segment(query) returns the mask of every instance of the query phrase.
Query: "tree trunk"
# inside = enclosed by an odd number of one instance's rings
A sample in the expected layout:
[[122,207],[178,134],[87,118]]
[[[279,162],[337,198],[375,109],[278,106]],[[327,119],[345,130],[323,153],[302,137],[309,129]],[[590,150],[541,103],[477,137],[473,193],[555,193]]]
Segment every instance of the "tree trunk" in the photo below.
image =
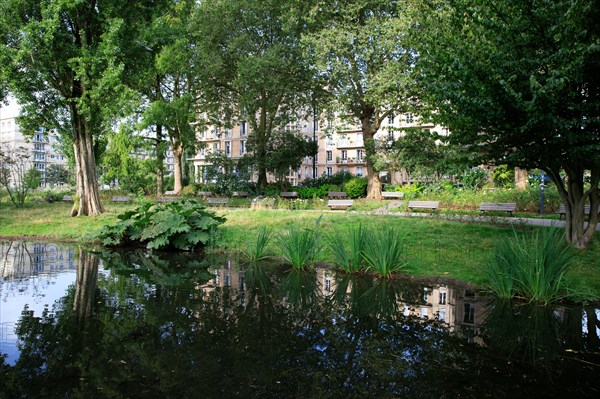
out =
[[[567,170],[566,184],[560,177],[559,170],[549,168],[548,172],[557,186],[559,195],[565,207],[565,236],[566,240],[578,249],[584,249],[588,247],[595,233],[596,227],[598,223],[598,209],[600,205],[600,193],[598,185],[600,181],[600,170],[592,170],[591,175],[590,188],[584,192],[584,171],[581,167],[575,170]],[[589,198],[590,209],[588,217],[588,223],[585,227],[585,204]]]
[[76,281],[74,294],[73,309],[74,313],[81,318],[86,318],[92,315],[92,312],[95,301],[95,295],[97,283],[99,262],[99,258],[92,254],[79,248],[79,255],[77,267]]
[[183,187],[182,161],[183,149],[182,145],[180,141],[172,141],[172,151],[174,155],[174,190],[177,196],[180,193]]
[[93,137],[83,117],[72,107],[72,114],[74,129],[74,138],[73,143],[75,163],[77,188],[76,189],[78,200],[74,205],[70,216],[89,216],[102,214],[104,210],[100,201],[99,192],[99,188],[97,178],[95,156],[93,146]]
[[164,157],[162,130],[162,125],[157,124],[156,129],[156,159],[157,163],[156,172],[156,196],[162,196],[164,192]]
[[368,186],[367,184],[367,197],[365,198],[372,199],[381,199],[382,186],[379,178],[378,173],[373,167],[371,163],[367,159]]
[[514,173],[515,171],[515,183],[516,189],[520,189],[523,190],[527,188],[528,184],[528,171],[525,169],[515,168]]
[[374,136],[377,131],[379,126],[378,119],[373,123],[371,121],[373,115],[375,111],[374,108],[367,108],[363,112],[360,118],[363,141],[365,148],[368,179],[367,192],[366,199],[380,199],[381,197],[382,186],[377,172],[372,164],[372,160],[376,151],[376,146],[374,140]]

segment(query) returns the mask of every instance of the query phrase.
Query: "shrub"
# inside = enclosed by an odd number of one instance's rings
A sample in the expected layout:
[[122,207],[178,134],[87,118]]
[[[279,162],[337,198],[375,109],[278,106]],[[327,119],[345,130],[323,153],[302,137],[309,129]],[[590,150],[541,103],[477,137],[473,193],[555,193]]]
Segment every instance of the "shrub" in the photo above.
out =
[[460,179],[464,186],[473,190],[478,190],[482,188],[487,183],[489,175],[488,172],[480,168],[476,167],[468,170],[464,172]]
[[200,191],[196,185],[195,184],[191,184],[184,187],[183,188],[180,193],[181,197],[192,198],[196,196],[198,191]]
[[502,187],[506,188],[513,187],[515,183],[515,176],[514,169],[510,168],[506,165],[500,165],[495,167],[492,173],[492,180],[496,187]]
[[183,199],[177,201],[161,204],[155,204],[148,202],[144,202],[134,209],[118,215],[119,222],[112,226],[105,226],[97,235],[106,246],[120,246],[135,245],[144,246],[149,249],[172,249],[188,251],[197,249],[207,244],[217,236],[218,232],[217,227],[225,222],[225,218],[217,216],[212,212],[207,210],[197,200]]
[[354,177],[346,183],[345,183],[343,187],[349,198],[358,198],[366,196],[366,191],[368,182],[367,178],[363,177]]

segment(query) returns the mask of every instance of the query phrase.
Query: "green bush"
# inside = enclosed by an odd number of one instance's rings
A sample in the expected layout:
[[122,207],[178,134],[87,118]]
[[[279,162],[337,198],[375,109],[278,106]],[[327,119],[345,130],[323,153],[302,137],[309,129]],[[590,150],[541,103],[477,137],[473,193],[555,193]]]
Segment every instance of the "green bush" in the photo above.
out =
[[510,168],[506,165],[500,165],[495,167],[492,173],[492,179],[496,187],[502,187],[507,188],[514,187],[515,181],[515,173],[513,168]]
[[345,183],[343,187],[349,198],[358,198],[366,196],[366,192],[368,181],[367,177],[354,177]]
[[487,183],[489,175],[488,172],[480,168],[476,167],[468,170],[464,172],[460,179],[464,186],[470,189],[474,190],[478,190],[482,188]]
[[211,211],[206,210],[204,206],[195,200],[185,199],[163,204],[155,204],[145,201],[136,208],[118,215],[119,222],[112,226],[106,226],[95,236],[100,239],[105,246],[126,246],[133,245],[144,246],[149,249],[157,249],[196,250],[214,240],[218,233],[217,227],[225,222],[225,218],[217,216]]
[[183,188],[180,193],[181,197],[192,198],[196,196],[198,191],[200,191],[197,185],[193,184],[191,184],[184,187]]

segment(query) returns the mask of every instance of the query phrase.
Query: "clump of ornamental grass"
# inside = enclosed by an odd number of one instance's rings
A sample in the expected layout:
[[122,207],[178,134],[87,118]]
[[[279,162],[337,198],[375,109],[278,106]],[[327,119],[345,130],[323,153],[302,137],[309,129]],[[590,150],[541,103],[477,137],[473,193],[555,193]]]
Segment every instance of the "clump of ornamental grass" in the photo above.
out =
[[398,230],[392,227],[388,227],[377,231],[369,231],[365,233],[368,238],[365,244],[362,252],[367,271],[373,272],[386,278],[405,267],[407,263],[404,257],[404,251],[403,238]]
[[329,247],[337,265],[345,271],[349,273],[360,271],[363,265],[363,251],[366,243],[368,230],[359,225],[358,227],[345,234],[338,232],[329,236]]
[[287,262],[291,264],[294,269],[302,269],[306,267],[312,267],[319,257],[323,246],[321,242],[319,227],[321,216],[316,221],[315,229],[302,228],[296,225],[291,227],[285,232],[278,236],[278,242],[281,255]]
[[487,263],[485,272],[490,290],[499,297],[507,299],[517,296],[522,296],[533,302],[548,303],[564,298],[567,287],[565,285],[565,276],[573,263],[575,249],[564,240],[564,234],[562,229],[551,229],[537,229],[528,234],[518,236],[515,231],[513,236],[497,243],[491,258]]
[[265,259],[270,256],[269,245],[273,237],[273,229],[263,226],[258,230],[255,242],[248,243],[245,253],[248,258],[251,262],[257,262]]

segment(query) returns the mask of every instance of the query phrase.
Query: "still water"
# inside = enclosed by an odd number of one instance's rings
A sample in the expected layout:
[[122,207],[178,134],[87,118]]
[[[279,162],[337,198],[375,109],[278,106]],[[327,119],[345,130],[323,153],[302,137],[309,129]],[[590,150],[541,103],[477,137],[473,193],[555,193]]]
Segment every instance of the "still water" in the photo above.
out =
[[361,276],[350,276],[321,269],[307,272],[290,271],[280,264],[241,265],[236,260],[182,255],[151,254],[133,251],[90,254],[77,246],[0,241],[0,334],[0,398],[431,398],[600,397],[600,309],[592,308],[545,307],[492,301],[479,296],[466,286],[379,280]]

